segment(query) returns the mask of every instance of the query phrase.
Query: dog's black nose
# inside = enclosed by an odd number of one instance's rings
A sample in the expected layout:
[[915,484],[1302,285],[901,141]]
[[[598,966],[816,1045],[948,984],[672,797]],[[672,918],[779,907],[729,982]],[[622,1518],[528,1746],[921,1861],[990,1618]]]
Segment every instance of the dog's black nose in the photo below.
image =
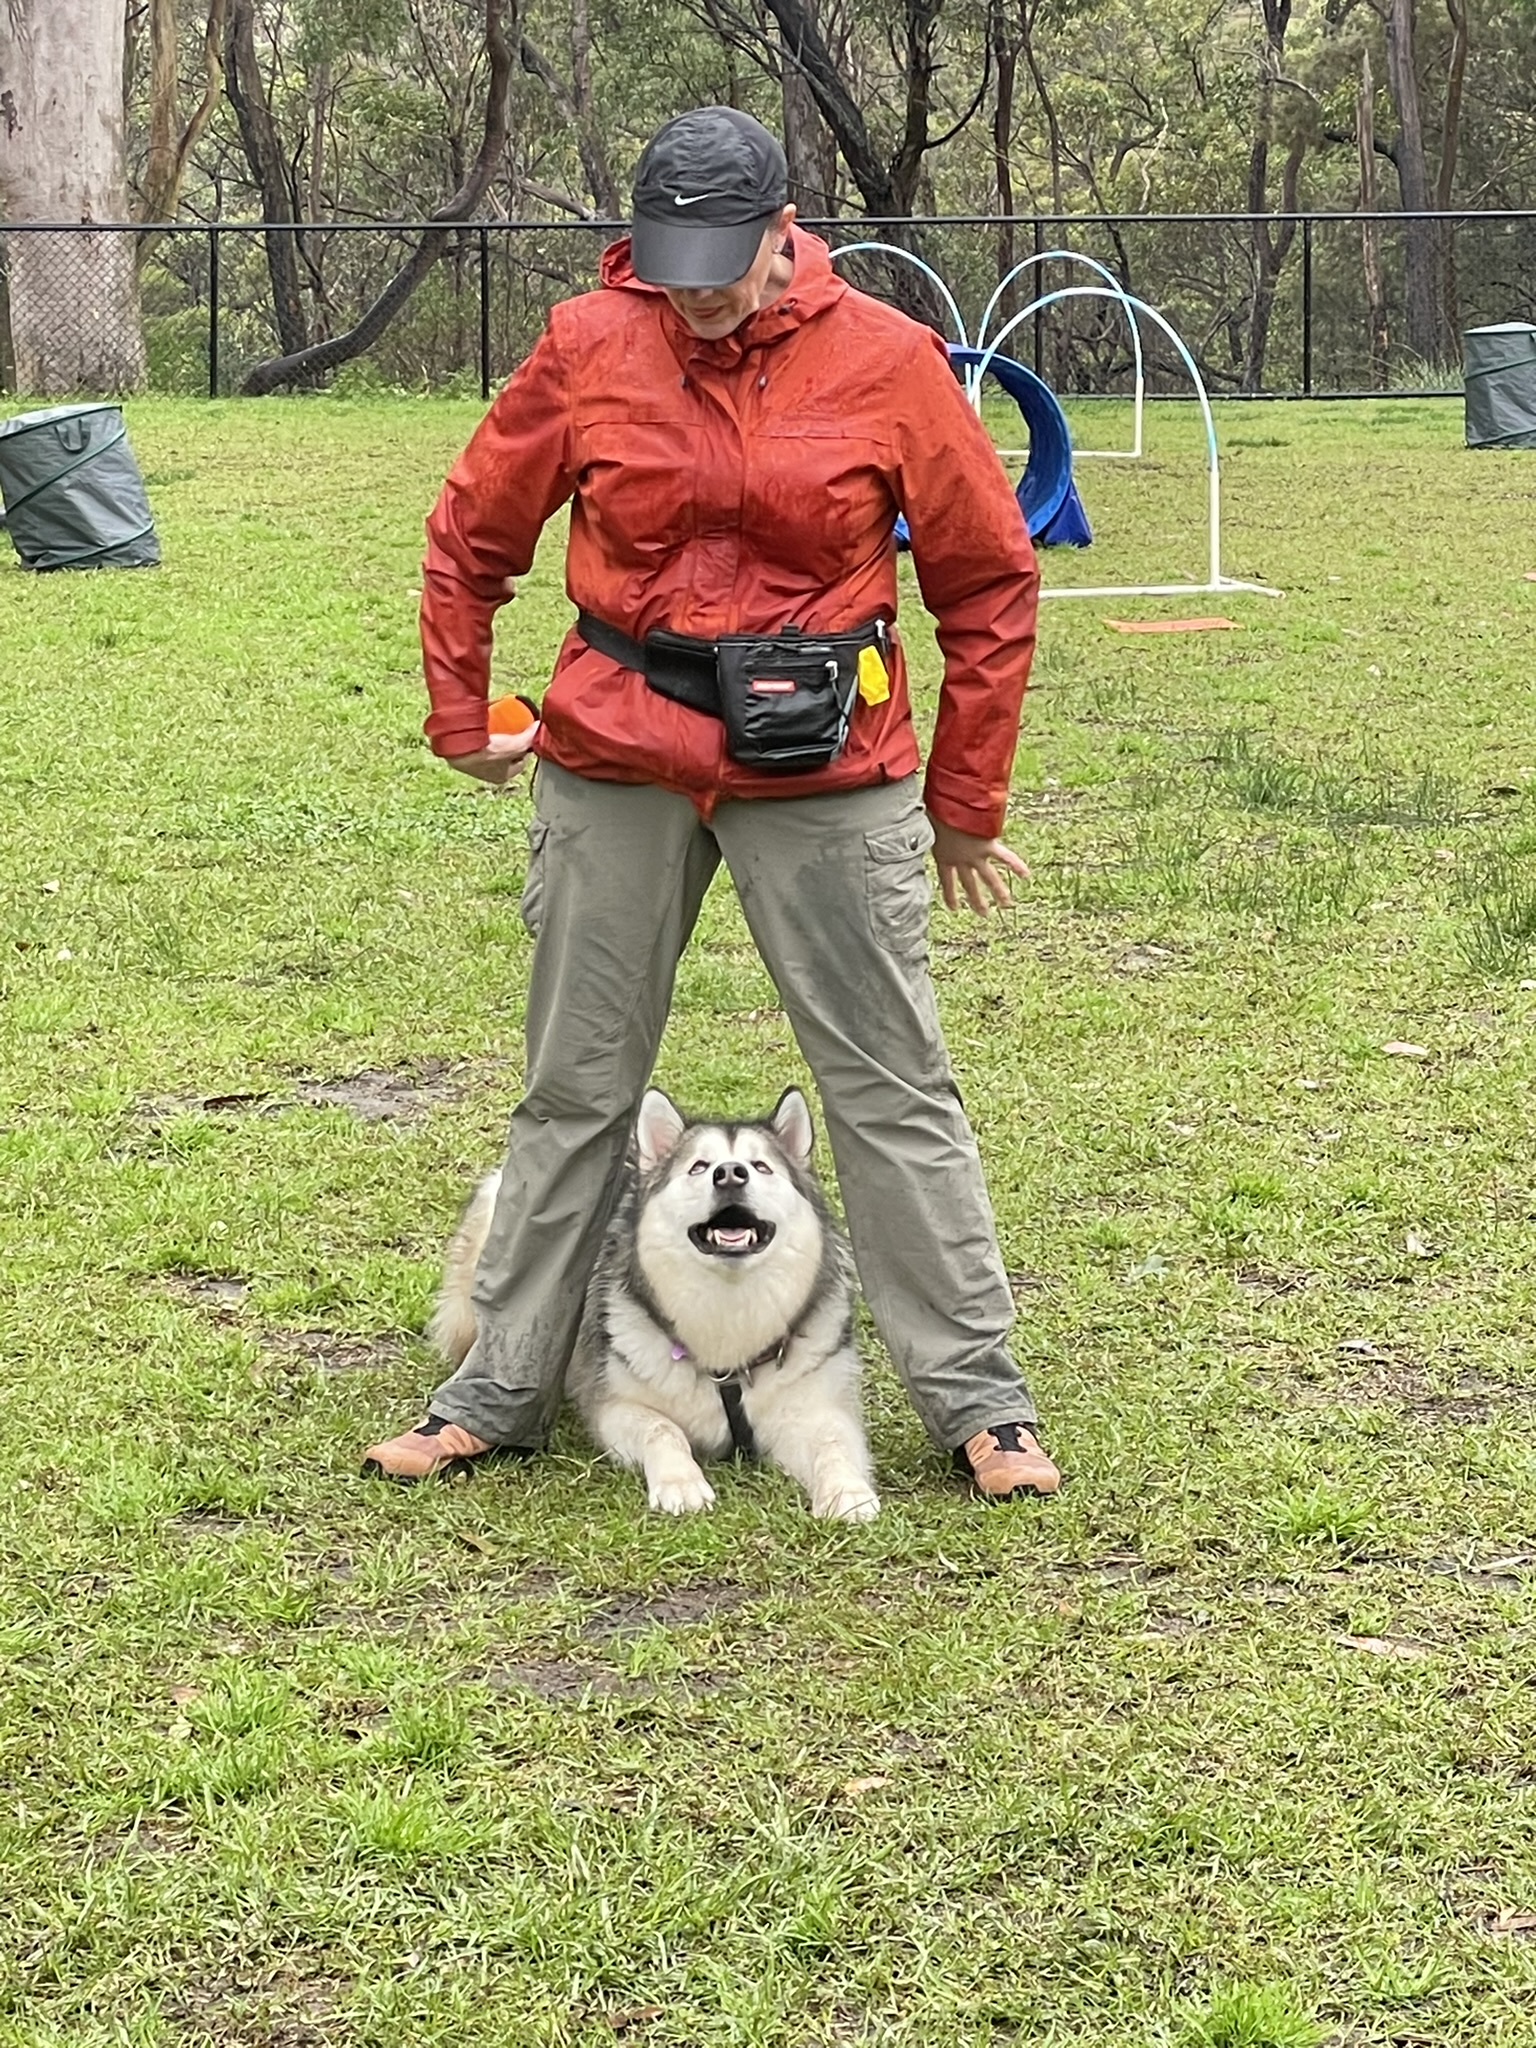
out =
[[738,1188],[745,1187],[749,1178],[748,1167],[743,1163],[735,1160],[723,1162],[716,1167],[713,1174],[713,1184],[719,1189]]

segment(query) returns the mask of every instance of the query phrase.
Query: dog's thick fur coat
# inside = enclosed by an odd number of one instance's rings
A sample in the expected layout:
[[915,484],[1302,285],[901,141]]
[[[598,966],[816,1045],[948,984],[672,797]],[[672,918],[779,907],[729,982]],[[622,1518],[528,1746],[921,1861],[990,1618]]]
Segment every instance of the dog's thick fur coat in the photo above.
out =
[[[815,1132],[804,1096],[789,1089],[767,1119],[737,1123],[690,1122],[660,1090],[649,1090],[641,1105],[630,1172],[592,1277],[566,1386],[596,1444],[620,1464],[644,1471],[651,1507],[675,1515],[709,1508],[715,1497],[699,1462],[729,1456],[733,1441],[720,1383],[735,1380],[757,1449],[802,1485],[817,1516],[863,1522],[879,1512],[859,1407],[858,1362],[852,1335],[852,1254],[828,1216],[810,1165]],[[493,1214],[501,1174],[482,1180],[449,1246],[444,1281],[427,1334],[451,1365],[461,1364],[476,1336],[471,1287]]]

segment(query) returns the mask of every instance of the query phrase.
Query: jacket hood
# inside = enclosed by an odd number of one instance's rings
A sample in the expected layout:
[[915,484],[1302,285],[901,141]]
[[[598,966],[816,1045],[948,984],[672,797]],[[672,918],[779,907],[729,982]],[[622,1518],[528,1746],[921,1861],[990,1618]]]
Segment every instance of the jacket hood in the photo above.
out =
[[633,270],[630,237],[623,237],[604,250],[599,267],[602,287],[647,295],[662,302],[662,310],[669,327],[675,327],[685,350],[718,348],[731,356],[764,345],[822,313],[848,292],[850,286],[832,269],[829,244],[795,224],[790,229],[791,252],[794,259],[794,275],[782,296],[717,343],[699,342],[669,306],[663,288],[640,279]]

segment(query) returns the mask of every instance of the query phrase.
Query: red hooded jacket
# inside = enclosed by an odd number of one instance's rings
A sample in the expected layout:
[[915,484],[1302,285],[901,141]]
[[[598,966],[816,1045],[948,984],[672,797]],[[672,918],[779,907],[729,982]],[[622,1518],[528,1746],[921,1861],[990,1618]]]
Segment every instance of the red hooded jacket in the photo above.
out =
[[[1038,575],[1023,518],[998,458],[931,331],[848,286],[833,270],[825,243],[793,229],[794,277],[783,295],[719,342],[694,338],[661,291],[635,278],[626,241],[605,252],[601,290],[556,305],[535,349],[504,386],[457,463],[428,522],[421,627],[431,710],[425,729],[436,753],[449,757],[485,746],[492,617],[507,595],[506,579],[527,573],[542,526],[572,500],[565,583],[572,602],[638,638],[659,626],[700,637],[797,625],[810,632],[838,631],[898,612],[894,518],[906,513],[923,600],[934,615],[946,667],[924,796],[935,818],[984,838],[1000,832],[1034,637]],[[582,777],[660,785],[689,795],[706,819],[722,797],[792,797],[899,779],[920,766],[898,643],[886,703],[856,703],[847,745],[832,765],[798,777],[751,772],[727,758],[721,722],[652,692],[641,676],[590,648],[572,631],[563,642],[543,703],[539,753]]]

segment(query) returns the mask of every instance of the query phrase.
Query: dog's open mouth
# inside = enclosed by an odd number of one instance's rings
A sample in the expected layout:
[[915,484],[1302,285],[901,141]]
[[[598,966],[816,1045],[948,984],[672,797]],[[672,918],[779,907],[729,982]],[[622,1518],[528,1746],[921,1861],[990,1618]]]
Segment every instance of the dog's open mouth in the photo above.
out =
[[764,1249],[774,1236],[775,1224],[758,1217],[743,1205],[732,1204],[721,1208],[708,1220],[691,1228],[688,1235],[695,1247],[706,1255],[730,1258],[740,1258]]

